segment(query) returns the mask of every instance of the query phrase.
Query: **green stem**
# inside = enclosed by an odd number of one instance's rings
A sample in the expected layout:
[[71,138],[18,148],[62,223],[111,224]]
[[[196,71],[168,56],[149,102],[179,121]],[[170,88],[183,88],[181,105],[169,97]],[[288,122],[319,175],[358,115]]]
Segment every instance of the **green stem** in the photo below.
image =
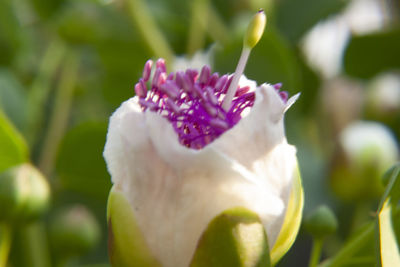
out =
[[151,13],[147,6],[145,2],[141,0],[127,0],[132,19],[137,26],[140,33],[147,44],[150,50],[156,57],[160,57],[164,58],[167,62],[171,62],[174,58],[174,54],[167,41],[157,26],[156,23],[150,14]]
[[319,266],[322,267],[330,267],[343,266],[343,263],[347,260],[351,258],[354,254],[367,244],[369,240],[373,239],[374,235],[374,231],[375,223],[370,223],[365,229],[349,242],[332,258],[324,262]]
[[314,238],[313,242],[313,246],[312,249],[309,263],[309,267],[316,267],[318,264],[321,257],[322,250],[323,244],[323,239],[321,238]]
[[2,224],[4,225],[0,225],[1,227],[0,238],[1,236],[0,243],[0,267],[5,267],[7,266],[8,256],[10,251],[12,239],[12,230],[10,226],[6,224]]
[[51,90],[51,81],[60,63],[65,50],[63,44],[59,41],[55,39],[48,47],[39,66],[38,74],[33,82],[28,94],[27,113],[29,118],[25,134],[30,144],[34,144],[39,130],[42,126],[45,102]]
[[22,229],[22,234],[24,250],[24,256],[25,266],[36,267],[51,267],[50,259],[50,255],[48,249],[48,247],[44,225],[42,222],[33,222]]
[[78,71],[78,57],[75,52],[70,51],[67,55],[58,86],[54,102],[54,107],[50,119],[48,129],[45,135],[44,141],[39,159],[38,165],[42,172],[48,177],[51,175],[53,165],[57,149],[60,141],[65,131],[68,121],[73,95],[73,91],[75,87]]

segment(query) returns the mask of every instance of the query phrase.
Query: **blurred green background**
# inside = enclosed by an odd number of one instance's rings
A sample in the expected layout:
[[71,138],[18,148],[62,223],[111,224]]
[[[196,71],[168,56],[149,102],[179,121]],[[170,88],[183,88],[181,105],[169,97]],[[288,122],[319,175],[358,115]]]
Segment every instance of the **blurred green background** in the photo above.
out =
[[[0,185],[0,203],[17,203],[3,206],[5,214],[14,207],[28,205],[33,215],[28,218],[19,210],[5,219],[12,218],[12,230],[3,228],[2,239],[11,233],[11,251],[7,266],[108,266],[107,247],[106,202],[111,183],[102,154],[107,131],[108,118],[121,103],[134,95],[134,85],[140,76],[146,59],[164,57],[171,68],[176,57],[191,58],[197,51],[211,53],[212,70],[221,73],[233,72],[240,54],[243,34],[252,15],[260,8],[264,8],[268,17],[266,33],[251,54],[245,74],[259,83],[283,83],[283,89],[292,95],[301,91],[301,99],[287,112],[286,129],[289,143],[296,145],[305,191],[305,215],[321,204],[329,205],[339,219],[339,228],[336,234],[329,237],[324,247],[323,258],[334,255],[345,241],[365,222],[371,218],[383,189],[380,179],[384,171],[398,160],[398,142],[400,135],[400,3],[394,0],[302,0],[192,0],[0,0],[0,172],[16,176],[25,174],[8,168],[29,162],[25,169],[38,168],[50,185],[50,200],[47,200],[46,185],[41,189],[41,180],[28,170],[32,184],[29,205],[22,201],[16,185],[4,178],[5,184]],[[278,266],[307,266],[311,245],[311,236],[302,228],[295,244]],[[348,146],[342,134],[345,128],[361,120],[378,122],[375,127],[385,127],[387,135],[375,135],[374,129],[359,132],[362,148]],[[362,261],[347,266],[374,266],[374,258],[364,257]],[[373,250],[373,245],[366,244],[364,251]],[[46,195],[35,196],[36,189]]]

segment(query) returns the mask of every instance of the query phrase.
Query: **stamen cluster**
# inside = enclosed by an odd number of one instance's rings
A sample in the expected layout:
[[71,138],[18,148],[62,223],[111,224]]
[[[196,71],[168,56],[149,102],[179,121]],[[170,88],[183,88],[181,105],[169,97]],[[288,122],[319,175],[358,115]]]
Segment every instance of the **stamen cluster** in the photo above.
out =
[[[250,90],[250,86],[238,87],[229,110],[225,111],[221,106],[227,90],[232,80],[232,75],[223,75],[220,77],[218,73],[211,73],[210,67],[206,65],[202,68],[199,75],[198,70],[190,69],[173,73],[167,74],[164,59],[158,59],[152,79],[150,76],[153,63],[151,60],[147,61],[144,68],[142,76],[139,81],[135,86],[135,92],[139,99],[139,103],[144,111],[148,109],[161,114],[170,121],[179,138],[181,144],[194,149],[200,149],[210,143],[227,130],[231,128],[242,118],[242,114],[244,110],[253,106],[255,98],[255,92]],[[285,102],[287,98],[287,92],[279,92]],[[274,85],[276,90],[280,90],[281,84]],[[150,87],[149,91],[146,89]]]

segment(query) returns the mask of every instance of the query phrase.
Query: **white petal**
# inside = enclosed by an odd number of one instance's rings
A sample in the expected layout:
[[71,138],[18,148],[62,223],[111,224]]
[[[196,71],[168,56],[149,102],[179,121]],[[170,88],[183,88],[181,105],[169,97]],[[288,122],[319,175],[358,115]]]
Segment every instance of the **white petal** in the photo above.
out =
[[187,266],[193,254],[198,240],[210,221],[221,212],[232,207],[242,206],[257,212],[266,227],[271,247],[281,227],[290,190],[290,183],[295,165],[295,149],[287,144],[285,139],[282,118],[286,106],[272,87],[264,84],[256,93],[256,102],[249,115],[241,120],[235,127],[224,134],[213,143],[198,151],[186,148],[179,143],[177,136],[169,122],[158,114],[151,112],[142,113],[135,97],[124,103],[112,116],[104,154],[115,186],[123,192],[131,203],[139,225],[152,252],[164,266],[179,267]]

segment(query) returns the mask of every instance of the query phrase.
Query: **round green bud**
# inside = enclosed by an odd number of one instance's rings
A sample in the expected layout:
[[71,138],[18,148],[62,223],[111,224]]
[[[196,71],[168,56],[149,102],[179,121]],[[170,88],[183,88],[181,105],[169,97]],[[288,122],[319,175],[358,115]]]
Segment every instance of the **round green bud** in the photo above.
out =
[[98,244],[101,234],[100,227],[98,222],[88,209],[81,205],[78,205],[63,209],[54,215],[50,220],[49,232],[51,245],[58,257],[65,258],[82,255],[88,252]]
[[254,15],[247,29],[244,40],[244,46],[248,48],[252,48],[258,43],[262,36],[266,25],[267,18],[264,12],[262,9]]
[[332,234],[336,231],[338,226],[338,222],[336,217],[329,207],[325,206],[326,205],[321,205],[307,216],[304,220],[304,227],[313,237],[318,238],[322,238]]
[[29,164],[23,164],[8,169],[0,174],[0,208],[1,212],[0,217],[0,221],[23,221],[35,219],[41,215],[47,210],[50,194],[50,189],[46,179],[44,177],[35,167]]

